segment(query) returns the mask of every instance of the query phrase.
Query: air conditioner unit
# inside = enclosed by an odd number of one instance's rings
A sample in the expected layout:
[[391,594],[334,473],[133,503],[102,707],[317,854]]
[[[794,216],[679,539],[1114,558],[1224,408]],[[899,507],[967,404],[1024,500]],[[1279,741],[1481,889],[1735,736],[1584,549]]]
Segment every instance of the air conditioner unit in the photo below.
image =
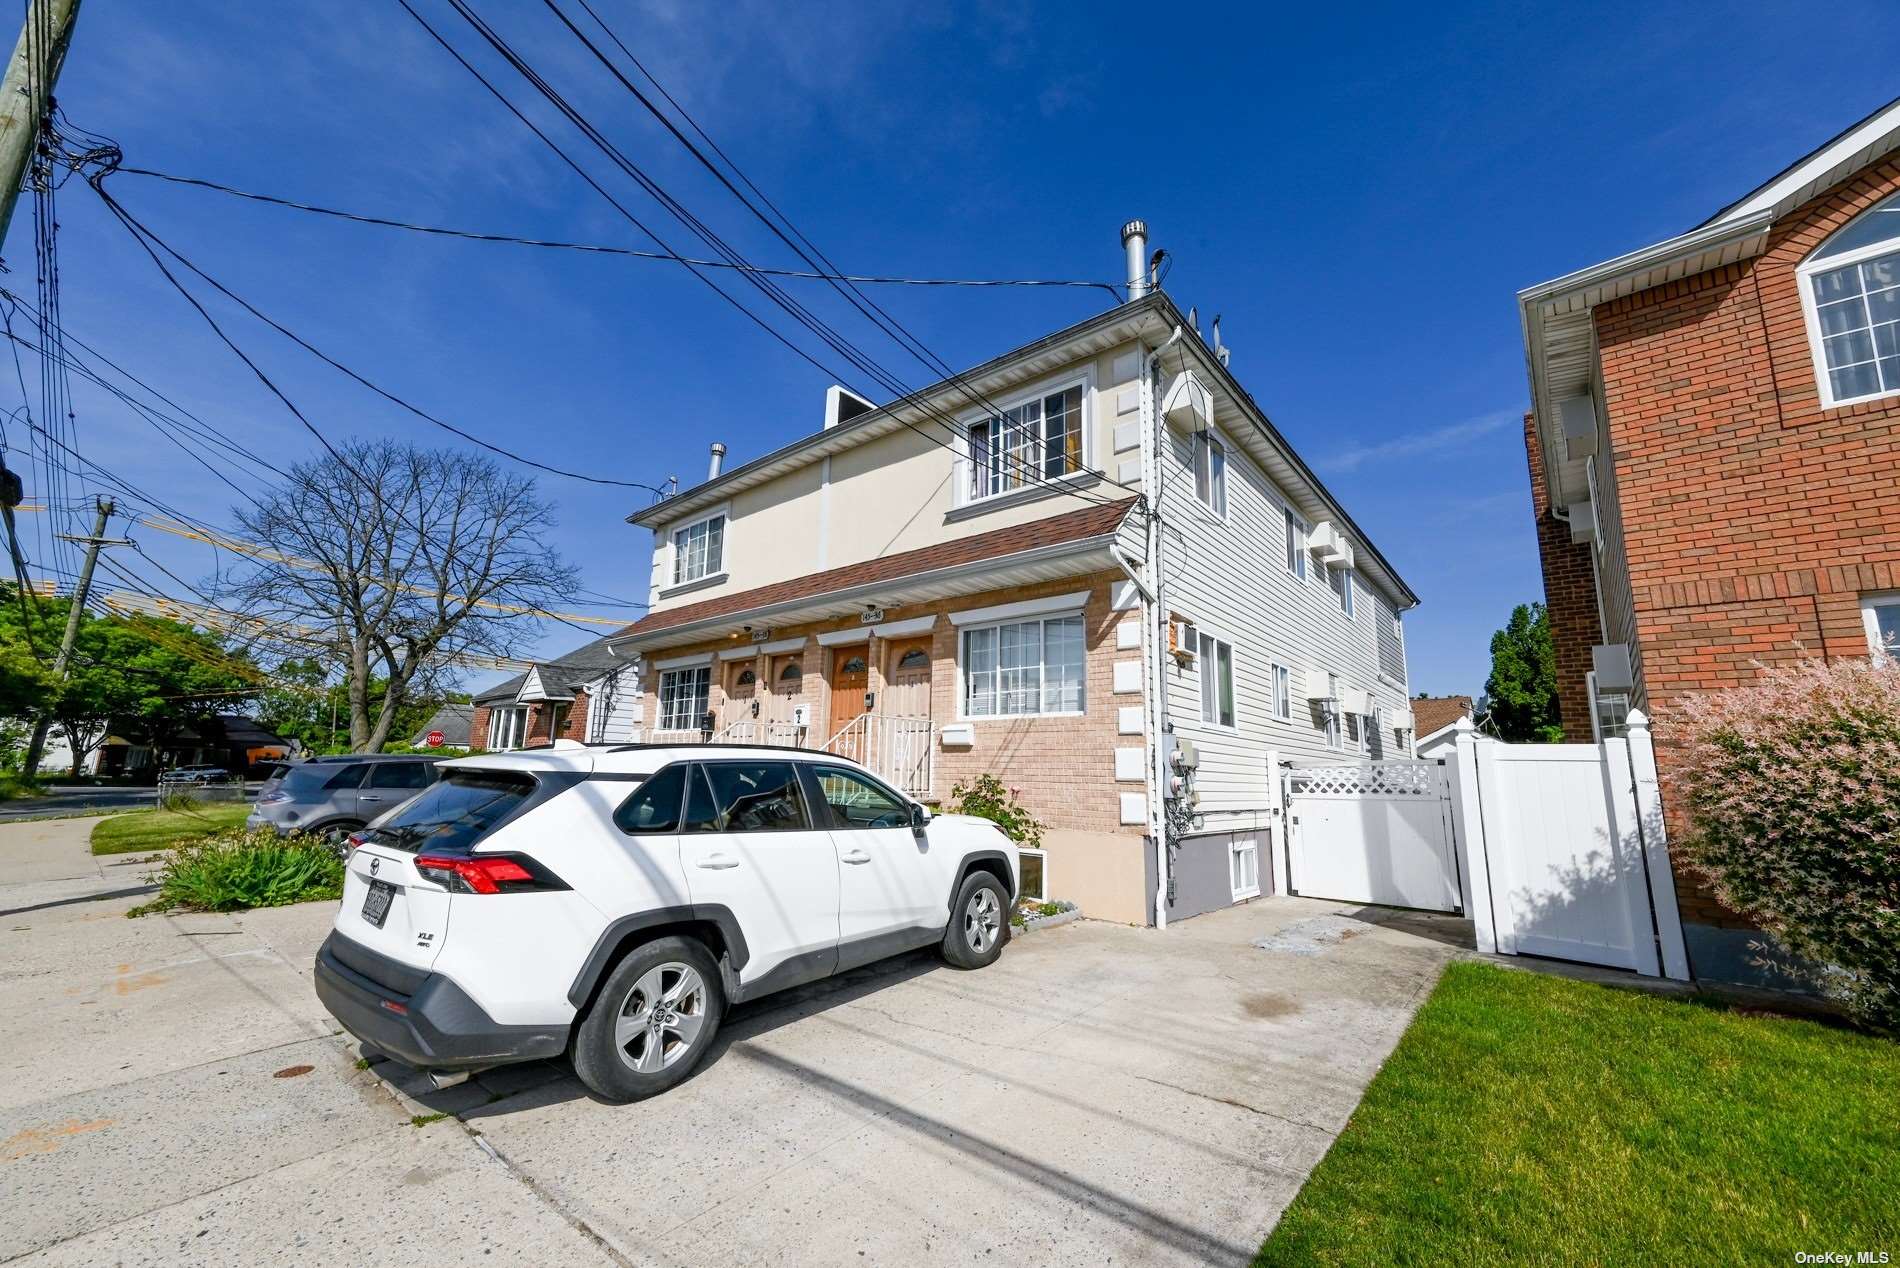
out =
[[1374,708],[1373,698],[1369,692],[1355,687],[1345,687],[1341,689],[1340,705],[1345,712],[1363,716],[1372,712]]
[[1161,409],[1164,418],[1171,427],[1184,432],[1193,432],[1212,425],[1214,417],[1213,395],[1192,372],[1183,372],[1175,377],[1164,394]]
[[1320,562],[1340,566],[1350,566],[1353,558],[1351,545],[1342,533],[1328,521],[1321,521],[1313,526],[1308,535],[1308,549]]
[[1586,393],[1561,399],[1555,403],[1563,433],[1566,455],[1572,460],[1595,455],[1599,447],[1598,421],[1592,397]]
[[1634,686],[1633,669],[1629,644],[1619,644],[1592,646],[1592,666],[1598,691],[1631,691]]

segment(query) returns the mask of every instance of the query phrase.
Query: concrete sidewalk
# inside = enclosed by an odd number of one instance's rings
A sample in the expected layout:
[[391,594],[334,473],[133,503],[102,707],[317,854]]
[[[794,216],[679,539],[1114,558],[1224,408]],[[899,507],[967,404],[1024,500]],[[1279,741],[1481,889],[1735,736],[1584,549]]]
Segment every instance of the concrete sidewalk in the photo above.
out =
[[[136,897],[100,897],[139,875],[84,854],[82,824],[0,827],[0,857],[31,878],[0,889],[0,1163],[9,1217],[0,1227],[0,1258],[30,1263],[590,1263],[694,1265],[729,1262],[958,1264],[1000,1257],[1056,1264],[1245,1263],[1334,1137],[1454,948],[1411,932],[1343,918],[1336,904],[1273,899],[1195,919],[1162,934],[1085,921],[1019,939],[990,970],[956,973],[926,955],[906,957],[738,1010],[702,1072],[662,1098],[621,1108],[589,1100],[563,1062],[499,1070],[442,1093],[391,1062],[360,1070],[311,991],[308,965],[332,914],[327,904],[223,916],[122,918]],[[1301,941],[1313,922],[1331,922],[1329,939]],[[409,1119],[438,1111],[452,1117],[418,1128]]]

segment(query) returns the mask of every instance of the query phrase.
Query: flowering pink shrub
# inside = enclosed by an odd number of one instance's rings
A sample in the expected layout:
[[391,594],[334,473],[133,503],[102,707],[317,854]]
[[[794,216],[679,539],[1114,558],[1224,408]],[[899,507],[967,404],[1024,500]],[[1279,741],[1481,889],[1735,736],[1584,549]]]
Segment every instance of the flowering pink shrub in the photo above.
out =
[[1792,952],[1820,966],[1818,984],[1871,1024],[1900,1030],[1900,670],[1854,661],[1828,665],[1808,659],[1795,665],[1765,669],[1759,683],[1693,698],[1684,711],[1685,750],[1669,782],[1691,822],[1680,852],[1730,908],[1748,915]]

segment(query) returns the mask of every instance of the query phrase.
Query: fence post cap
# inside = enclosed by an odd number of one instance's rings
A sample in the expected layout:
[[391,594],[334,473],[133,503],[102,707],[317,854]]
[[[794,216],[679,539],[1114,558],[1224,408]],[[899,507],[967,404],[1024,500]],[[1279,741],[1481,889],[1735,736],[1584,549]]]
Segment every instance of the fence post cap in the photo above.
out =
[[1649,726],[1649,719],[1643,711],[1637,708],[1631,708],[1626,716],[1626,725],[1632,730],[1647,730]]

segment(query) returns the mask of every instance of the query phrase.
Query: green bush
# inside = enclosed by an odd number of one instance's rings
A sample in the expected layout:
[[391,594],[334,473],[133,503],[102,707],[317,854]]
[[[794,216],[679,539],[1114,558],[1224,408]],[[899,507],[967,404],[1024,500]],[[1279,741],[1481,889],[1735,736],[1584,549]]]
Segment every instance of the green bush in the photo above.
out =
[[952,787],[951,812],[985,818],[995,823],[1022,848],[1036,849],[1040,847],[1045,826],[1018,802],[1015,791],[1007,789],[995,775],[985,773],[977,776],[969,785],[958,783]]
[[178,847],[156,875],[160,891],[153,901],[128,913],[133,916],[172,910],[223,912],[340,898],[345,871],[342,861],[323,843],[301,836],[281,838],[268,829],[250,832],[229,830]]
[[1757,684],[1698,696],[1686,704],[1680,758],[1671,785],[1683,797],[1691,827],[1676,847],[1728,907],[1746,915],[1809,965],[1818,985],[1871,1025],[1900,1031],[1900,670],[1854,660],[1831,664],[1812,660],[1766,670]]

